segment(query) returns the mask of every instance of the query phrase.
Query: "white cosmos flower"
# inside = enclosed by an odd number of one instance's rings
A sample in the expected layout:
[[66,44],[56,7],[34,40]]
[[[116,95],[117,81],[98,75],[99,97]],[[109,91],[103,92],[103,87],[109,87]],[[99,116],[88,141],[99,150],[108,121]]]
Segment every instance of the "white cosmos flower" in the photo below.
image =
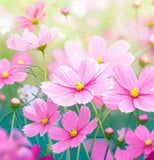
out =
[[6,19],[3,18],[1,19],[0,20],[0,33],[3,35],[10,31],[11,31],[11,30],[13,26],[13,24],[11,20],[4,18]]

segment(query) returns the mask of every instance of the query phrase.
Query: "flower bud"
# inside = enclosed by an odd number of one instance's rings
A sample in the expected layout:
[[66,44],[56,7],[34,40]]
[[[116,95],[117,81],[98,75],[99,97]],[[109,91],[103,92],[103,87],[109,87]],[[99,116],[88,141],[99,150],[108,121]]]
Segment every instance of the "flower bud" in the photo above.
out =
[[0,99],[1,101],[5,101],[6,100],[6,96],[4,94],[0,94]]
[[67,16],[69,13],[69,9],[67,7],[63,7],[62,9],[61,7],[61,13],[65,16]]
[[123,145],[124,141],[124,137],[125,136],[121,135],[117,138],[116,143],[116,145],[120,147]]
[[114,130],[110,127],[109,127],[105,129],[105,135],[108,139],[109,141],[111,139],[114,133]]
[[154,35],[152,35],[149,40],[151,47],[154,47]]
[[147,54],[144,54],[140,56],[139,60],[141,65],[144,66],[145,66],[151,63],[151,59],[150,58]]
[[140,0],[135,0],[133,4],[134,9],[135,8],[139,8],[141,4],[140,5]]
[[138,122],[143,125],[149,120],[148,115],[144,113],[145,114],[141,114],[138,118]]
[[14,109],[18,109],[20,107],[21,103],[21,101],[17,98],[12,98],[10,102],[11,103],[11,107]]
[[152,0],[152,4],[154,5],[154,0]]

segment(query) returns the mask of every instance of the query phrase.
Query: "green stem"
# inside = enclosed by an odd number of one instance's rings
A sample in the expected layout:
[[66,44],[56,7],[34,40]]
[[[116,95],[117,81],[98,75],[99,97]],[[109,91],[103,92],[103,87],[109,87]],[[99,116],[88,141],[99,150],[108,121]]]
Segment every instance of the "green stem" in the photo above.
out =
[[109,149],[108,145],[106,151],[104,158],[104,160],[106,160],[108,151]]
[[82,143],[83,147],[87,156],[88,160],[90,160],[90,158],[86,148],[83,142]]
[[10,135],[11,133],[10,137],[10,140],[12,140],[12,132],[14,124],[15,116],[15,110],[13,110],[13,115],[12,119],[11,128]]
[[64,152],[62,152],[59,159],[57,160],[61,160],[64,154]]
[[102,124],[99,118],[98,112],[97,111],[92,101],[90,102],[93,109],[95,113],[98,120],[99,125],[101,129],[101,131],[106,141],[111,153],[114,160],[116,160],[113,153],[108,140],[105,135],[104,130],[102,126]]
[[[48,141],[51,149],[52,143],[52,141],[48,135]],[[55,154],[52,150],[53,156],[55,159]]]
[[[91,155],[93,147],[95,141],[100,128],[100,126],[98,126],[96,132],[94,136],[90,150],[90,155]],[[107,119],[110,114],[111,114],[112,110],[109,110],[109,111],[102,120],[101,122],[101,126],[103,124],[106,119]]]
[[13,95],[11,90],[11,86],[9,85],[8,85],[11,98],[13,98]]
[[80,110],[79,109],[79,108],[77,104],[76,105],[75,104],[78,114]]
[[137,127],[139,123],[138,123],[139,111],[137,108],[137,116],[136,121],[136,125]]
[[76,160],[80,159],[79,158],[80,148],[80,144],[79,144],[77,152],[77,155]]
[[69,160],[70,160],[70,152],[68,148],[66,151],[66,159]]
[[125,133],[127,133],[128,128],[131,117],[131,113],[130,112],[127,124]]
[[43,58],[43,62],[44,74],[44,78],[45,82],[47,82],[47,78],[46,67],[46,62],[44,50],[42,50]]

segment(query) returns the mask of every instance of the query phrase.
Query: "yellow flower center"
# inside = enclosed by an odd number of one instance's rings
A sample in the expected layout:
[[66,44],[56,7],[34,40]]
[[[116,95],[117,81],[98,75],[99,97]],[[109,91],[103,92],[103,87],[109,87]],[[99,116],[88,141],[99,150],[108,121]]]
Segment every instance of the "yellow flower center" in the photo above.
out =
[[153,22],[152,20],[148,22],[148,27],[150,28],[154,27],[154,20]]
[[134,98],[138,97],[138,94],[139,92],[137,88],[135,88],[130,91],[130,95]]
[[3,78],[8,78],[9,75],[7,71],[3,72],[3,76],[2,74]]
[[145,142],[146,147],[147,146],[150,146],[152,143],[153,142],[149,139],[148,138]]
[[24,64],[24,62],[21,58],[20,61],[19,59],[17,63],[20,64]]
[[42,119],[42,124],[46,125],[48,122],[48,117],[47,119],[46,117]]
[[33,18],[32,21],[33,24],[36,25],[40,22],[38,20]]
[[72,129],[70,132],[70,134],[73,138],[74,137],[77,135],[77,130],[76,129]]
[[81,91],[84,87],[83,83],[81,82],[76,82],[76,89],[79,91]]
[[103,60],[100,56],[99,58],[98,56],[97,61],[99,64],[103,63]]

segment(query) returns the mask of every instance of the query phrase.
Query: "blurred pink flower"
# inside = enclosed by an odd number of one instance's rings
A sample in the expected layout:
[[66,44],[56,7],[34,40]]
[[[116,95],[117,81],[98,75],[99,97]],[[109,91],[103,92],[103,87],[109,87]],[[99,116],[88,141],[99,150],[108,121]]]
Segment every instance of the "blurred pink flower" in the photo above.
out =
[[52,144],[52,148],[53,152],[58,153],[60,153],[71,147],[71,148],[76,147],[86,138],[86,134],[90,134],[97,126],[97,120],[96,118],[94,119],[89,123],[88,123],[90,119],[91,115],[89,108],[85,106],[82,106],[80,110],[79,117],[78,117],[74,111],[70,111],[70,110],[64,114],[62,122],[64,129],[59,127],[55,127],[50,130],[49,135],[50,138],[56,140],[61,141],[57,143],[53,145]]
[[32,64],[33,62],[33,61],[29,54],[25,52],[21,52],[21,53],[14,54],[11,61],[12,64],[17,64],[21,65],[28,64]]
[[24,129],[22,129],[26,135],[26,136],[31,137],[35,136],[40,133],[41,137],[42,136],[51,129],[56,122],[58,122],[61,116],[60,115],[58,110],[57,112],[58,106],[58,105],[53,103],[50,99],[47,100],[47,104],[43,99],[38,99],[40,98],[36,99],[33,106],[28,106],[23,109],[24,116],[33,121],[35,121],[36,122],[27,125],[22,128]]
[[27,30],[23,30],[25,31],[22,34],[22,38],[20,35],[16,34],[11,34],[11,37],[6,41],[7,45],[8,48],[20,51],[25,51],[30,49],[34,49],[41,48],[41,47],[45,48],[45,44],[46,46],[49,42],[50,43],[55,40],[55,39],[58,35],[59,29],[55,27],[51,28],[51,29],[46,26],[44,24],[40,26],[39,37],[37,37],[32,33]]
[[122,40],[118,41],[108,48],[107,49],[107,45],[104,39],[100,37],[95,36],[90,40],[88,48],[88,53],[87,53],[81,48],[78,45],[71,41],[66,42],[65,47],[65,51],[74,69],[78,69],[79,66],[81,62],[84,57],[88,56],[96,60],[99,64],[103,64],[109,62],[112,69],[120,64],[126,64],[131,65],[135,58],[134,57],[131,53],[128,52],[130,46],[127,41]]
[[125,138],[125,142],[130,146],[126,147],[128,151],[129,152],[132,159],[136,159],[140,157],[143,154],[148,155],[153,151],[154,147],[154,129],[150,134],[149,130],[144,126],[140,125],[135,129],[135,132],[129,131],[131,130],[127,131]]
[[4,85],[11,85],[15,83],[16,82],[20,82],[24,81],[27,76],[27,74],[23,72],[21,72],[22,70],[23,69],[16,66],[11,66],[11,63],[8,61],[10,60],[8,60],[4,58],[5,59],[1,59],[0,62],[0,89],[3,88]]
[[12,137],[11,141],[10,138],[7,134],[6,131],[1,128],[0,129],[0,159],[3,160],[1,159],[9,160],[13,160],[14,151],[15,153],[18,149],[19,148],[22,146],[30,145],[29,141],[25,138],[22,135],[17,129],[14,129],[12,132]]
[[113,110],[120,109],[121,112],[125,112],[126,113],[134,111],[137,108],[141,110],[151,112],[149,111],[154,111],[154,106],[153,102],[154,96],[154,89],[153,91],[154,85],[154,76],[153,71],[154,73],[154,69],[153,67],[144,69],[141,73],[138,79],[134,71],[130,66],[125,65],[121,65],[114,69],[114,73],[113,77],[114,81],[113,89],[110,90],[103,94],[103,100],[106,106],[111,109]]
[[116,150],[115,154],[115,158],[118,160],[132,160],[130,153],[128,150],[122,149],[122,150],[118,147]]
[[85,104],[91,101],[95,95],[97,96],[101,96],[107,89],[112,87],[112,79],[108,79],[109,72],[108,74],[108,72],[109,68],[107,63],[101,66],[99,66],[97,62],[90,58],[85,58],[81,63],[78,72],[78,74],[73,71],[72,69],[67,66],[60,66],[55,69],[53,75],[53,81],[49,82],[42,82],[42,86],[41,87],[43,92],[47,95],[56,103],[63,106],[69,106],[73,105],[77,103],[81,104]]
[[39,2],[35,2],[34,7],[33,9],[31,6],[26,7],[25,11],[26,15],[26,17],[21,16],[17,17],[16,18],[16,22],[20,25],[22,26],[14,29],[16,30],[20,30],[27,29],[31,32],[33,32],[35,30],[36,26],[40,21],[44,20],[44,19],[46,15],[46,13],[44,13],[42,14],[43,11],[45,6],[45,2],[43,1],[37,1]]

